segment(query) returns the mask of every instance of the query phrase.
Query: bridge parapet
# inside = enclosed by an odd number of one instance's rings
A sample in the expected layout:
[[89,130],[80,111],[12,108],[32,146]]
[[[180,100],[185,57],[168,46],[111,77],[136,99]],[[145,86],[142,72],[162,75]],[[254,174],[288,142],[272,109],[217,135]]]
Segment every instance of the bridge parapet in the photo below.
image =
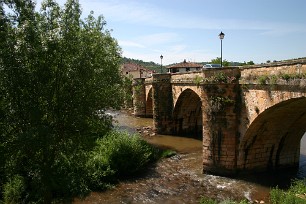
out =
[[201,70],[203,71],[186,73],[172,74],[171,77],[171,83],[176,83],[176,84],[180,83],[197,84],[195,85],[205,84],[226,83],[231,83],[235,80],[239,79],[240,75],[240,72],[239,67],[231,67],[227,68],[223,68],[205,69]]
[[202,136],[203,142],[203,171],[224,175],[245,171],[254,171],[275,170],[285,167],[295,167],[298,162],[300,139],[306,131],[305,125],[306,117],[306,59],[286,62],[252,66],[206,69],[196,72],[168,74],[156,74],[151,78],[135,81],[134,86],[134,98],[136,106],[135,113],[146,117],[153,116],[156,133],[167,134],[198,134]]
[[171,76],[171,83],[195,83],[196,80],[200,78],[201,80],[204,76],[204,73],[201,71],[197,71],[199,72],[191,72],[187,73],[173,74]]
[[[306,59],[296,60],[287,62],[277,63],[265,64],[259,67],[258,65],[254,66],[241,67],[241,77],[239,83],[242,84],[271,84],[294,85],[300,85],[298,84],[304,85],[306,77]],[[289,80],[291,83],[288,84]]]

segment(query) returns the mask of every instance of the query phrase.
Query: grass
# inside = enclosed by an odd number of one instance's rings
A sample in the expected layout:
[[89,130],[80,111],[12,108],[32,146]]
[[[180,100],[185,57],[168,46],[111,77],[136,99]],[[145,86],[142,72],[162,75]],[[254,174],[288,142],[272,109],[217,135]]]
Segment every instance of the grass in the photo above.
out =
[[243,200],[238,202],[236,201],[226,200],[219,202],[215,200],[210,198],[202,197],[200,201],[200,204],[248,204],[248,201],[247,200]]
[[287,191],[279,189],[278,187],[272,189],[270,193],[270,200],[271,204],[305,204],[306,202],[306,195],[305,197],[306,191],[306,186],[305,184],[306,180],[294,180],[291,185],[289,189]]
[[[302,180],[293,180],[291,185],[289,189],[287,190],[283,190],[276,187],[270,190],[270,198],[269,203],[274,204],[305,204],[306,202],[306,179]],[[209,198],[205,197],[201,197],[200,204],[246,204],[250,203],[246,200],[238,201],[225,200],[220,202],[216,200]]]

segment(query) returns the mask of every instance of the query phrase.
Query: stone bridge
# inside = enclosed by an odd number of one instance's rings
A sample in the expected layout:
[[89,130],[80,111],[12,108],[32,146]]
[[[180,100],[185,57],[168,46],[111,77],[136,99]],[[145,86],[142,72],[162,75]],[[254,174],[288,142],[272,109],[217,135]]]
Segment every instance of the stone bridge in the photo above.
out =
[[156,74],[152,78],[142,79],[135,79],[133,86],[134,112],[136,116],[153,117],[155,132],[162,134],[190,136],[203,140],[203,171],[219,175],[231,175],[242,172],[267,171],[276,171],[291,168],[297,168],[299,164],[300,148],[300,141],[306,131],[306,59],[301,59],[286,62],[265,64],[259,66],[237,67],[214,69],[206,69],[199,72],[180,74]]

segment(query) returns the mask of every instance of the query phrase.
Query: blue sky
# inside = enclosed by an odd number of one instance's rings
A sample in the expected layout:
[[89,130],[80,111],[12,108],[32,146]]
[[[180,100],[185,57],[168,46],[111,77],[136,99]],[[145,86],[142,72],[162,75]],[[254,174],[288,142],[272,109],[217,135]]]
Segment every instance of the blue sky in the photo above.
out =
[[[225,35],[223,42],[223,59],[242,62],[251,60],[257,63],[276,60],[282,60],[302,57],[306,57],[306,0],[187,0],[80,0],[84,18],[92,9],[98,15],[103,15],[107,23],[107,29],[112,29],[112,36],[117,39],[125,57],[160,63],[160,54],[164,56],[163,65],[180,62],[185,60],[197,62],[208,61],[220,56],[220,41],[218,34],[222,31]],[[56,0],[62,5],[66,0]],[[37,0],[39,5],[41,0]]]

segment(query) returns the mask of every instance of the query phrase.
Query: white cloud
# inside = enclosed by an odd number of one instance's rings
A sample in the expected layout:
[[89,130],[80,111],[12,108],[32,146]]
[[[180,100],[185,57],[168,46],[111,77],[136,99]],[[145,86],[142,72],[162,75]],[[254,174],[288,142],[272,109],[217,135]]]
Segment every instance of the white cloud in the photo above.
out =
[[161,15],[158,8],[154,8],[153,5],[144,3],[145,2],[139,3],[132,1],[128,1],[106,0],[102,1],[94,0],[79,0],[82,5],[85,16],[92,10],[97,14],[102,14],[109,19],[111,19],[114,21],[127,22],[131,23],[131,22],[135,23],[139,22],[144,23],[153,22],[156,17]]
[[[304,24],[296,22],[291,23],[282,21],[277,21],[277,18],[272,18],[265,20],[256,17],[251,20],[247,20],[248,16],[243,15],[234,17],[230,15],[226,18],[220,18],[219,15],[208,16],[203,8],[203,13],[191,13],[179,12],[170,7],[163,7],[163,4],[159,4],[154,1],[147,1],[131,0],[127,1],[119,0],[80,0],[84,17],[88,15],[91,10],[95,11],[95,15],[103,14],[106,20],[110,25],[119,34],[115,36],[123,50],[123,55],[127,57],[160,63],[160,54],[164,55],[163,64],[169,64],[175,62],[180,62],[184,60],[197,61],[208,61],[219,56],[219,49],[218,44],[210,43],[210,39],[209,32],[230,31],[240,31],[235,33],[235,39],[240,39],[246,41],[245,36],[239,35],[239,32],[244,33],[250,33],[258,36],[253,36],[254,42],[250,42],[250,47],[263,48],[254,43],[259,42],[254,39],[260,39],[263,46],[271,40],[271,36],[281,37],[275,40],[285,39],[282,41],[286,42],[285,37],[300,34],[306,33],[306,28]],[[240,42],[236,42],[237,46],[227,47],[228,56],[232,55],[232,58],[245,55],[245,53],[238,52],[237,50],[252,49],[243,47]],[[204,44],[202,39],[201,43],[211,50],[200,50],[199,40],[191,38],[206,38]],[[297,46],[290,48],[296,53],[305,53],[301,43],[299,50],[295,51]],[[55,0],[63,5],[67,0]],[[216,35],[214,40],[219,43]],[[244,57],[243,58],[249,59],[249,56]],[[43,0],[38,0],[39,4]],[[261,34],[260,38],[257,34]]]
[[[183,13],[178,14],[171,10],[167,10],[154,4],[143,1],[134,1],[112,0],[80,0],[84,15],[87,16],[92,9],[97,15],[102,14],[106,17],[106,20],[110,19],[114,21],[131,24],[139,24],[149,26],[154,26],[170,28],[189,29],[199,29],[203,30],[212,29],[217,29],[250,30],[259,30],[263,33],[275,33],[279,34],[291,32],[306,32],[304,24],[296,24],[280,22],[235,19],[227,18],[212,18],[199,14],[191,16]],[[57,0],[61,6],[65,4],[66,0]],[[39,6],[42,0],[37,0]]]
[[89,13],[90,10],[94,10],[96,14],[103,14],[107,19],[111,19],[112,21],[141,24],[148,26],[154,26],[170,28],[189,29],[199,29],[203,30],[212,29],[218,29],[249,30],[260,30],[266,32],[273,32],[279,34],[283,32],[287,33],[289,30],[296,31],[305,30],[304,25],[300,24],[288,24],[281,22],[262,21],[238,19],[224,18],[213,18],[198,14],[192,16],[181,13],[179,15],[175,12],[171,10],[166,10],[161,7],[142,1],[134,1],[106,0],[102,1],[94,0],[80,0],[85,14]]

